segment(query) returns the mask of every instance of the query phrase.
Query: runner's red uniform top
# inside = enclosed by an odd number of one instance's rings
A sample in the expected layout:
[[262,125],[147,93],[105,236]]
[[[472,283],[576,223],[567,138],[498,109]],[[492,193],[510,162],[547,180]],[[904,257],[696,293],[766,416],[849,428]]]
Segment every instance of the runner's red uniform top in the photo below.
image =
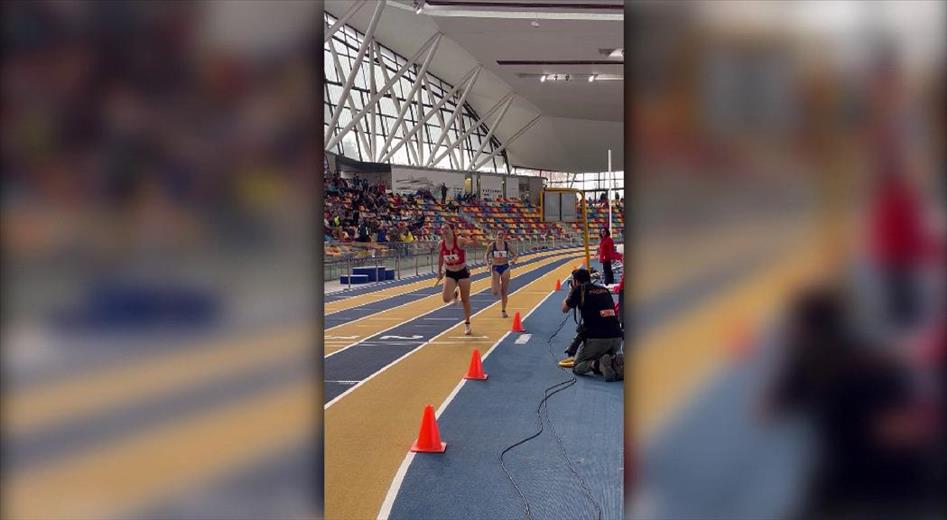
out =
[[465,264],[465,249],[459,248],[456,237],[452,248],[448,249],[445,242],[442,239],[439,253],[441,257],[443,257],[446,265],[451,267]]

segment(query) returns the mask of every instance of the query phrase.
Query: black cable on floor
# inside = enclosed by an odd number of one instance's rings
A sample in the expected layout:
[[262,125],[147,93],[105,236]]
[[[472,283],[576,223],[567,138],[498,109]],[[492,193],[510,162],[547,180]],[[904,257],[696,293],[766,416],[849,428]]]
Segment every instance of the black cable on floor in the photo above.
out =
[[[548,415],[547,401],[554,395],[576,384],[577,379],[573,374],[569,379],[548,387],[544,391],[544,396],[537,409],[537,418],[539,422],[539,428],[537,432],[503,449],[499,456],[499,464],[516,491],[522,499],[527,519],[533,518],[528,499],[509,471],[504,462],[504,454],[540,436],[544,432],[545,423],[549,422],[550,428],[554,435],[563,457],[570,469],[579,481],[587,497],[593,505],[597,513],[596,518],[602,519],[602,510],[593,497],[590,489],[585,481],[579,474],[567,455],[561,438],[556,431]],[[555,355],[551,349],[552,341],[570,319],[567,315],[547,341],[547,349],[555,362]]]
[[[562,457],[566,462],[569,468],[579,482],[586,496],[592,504],[596,512],[596,519],[601,520],[603,515],[601,507],[596,501],[588,484],[582,476],[578,473],[577,469],[567,455],[564,444],[553,423],[549,417],[548,408],[548,402],[545,407],[545,418],[556,441]],[[547,349],[553,362],[557,362],[556,356],[552,349],[552,340],[555,336],[561,330],[561,326],[547,341]],[[571,384],[575,384],[578,381],[574,374],[571,374]],[[561,366],[559,370],[564,370]]]

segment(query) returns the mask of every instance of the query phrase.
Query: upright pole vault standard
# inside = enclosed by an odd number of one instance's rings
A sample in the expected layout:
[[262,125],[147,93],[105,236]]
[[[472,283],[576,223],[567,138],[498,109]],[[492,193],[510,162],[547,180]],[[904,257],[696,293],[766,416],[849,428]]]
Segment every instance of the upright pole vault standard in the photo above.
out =
[[581,202],[584,241],[585,255],[585,264],[590,271],[591,269],[590,255],[589,232],[587,209],[587,201],[584,192],[581,196],[582,204]]
[[[606,184],[606,188],[607,192],[608,225],[609,235],[613,237],[612,214],[612,210],[611,195],[610,184]],[[612,171],[612,151],[610,148],[608,151],[608,182],[613,182]]]

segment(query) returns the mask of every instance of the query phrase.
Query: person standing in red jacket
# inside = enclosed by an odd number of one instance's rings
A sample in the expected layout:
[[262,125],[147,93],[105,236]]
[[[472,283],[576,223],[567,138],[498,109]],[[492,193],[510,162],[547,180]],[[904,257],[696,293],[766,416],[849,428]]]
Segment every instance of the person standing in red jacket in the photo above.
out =
[[925,252],[925,236],[918,199],[905,178],[895,173],[887,172],[882,175],[871,216],[871,247],[875,262],[881,274],[888,318],[898,327],[911,327],[917,317],[920,305],[916,277]]
[[600,234],[601,239],[598,249],[598,255],[603,267],[604,283],[608,285],[614,284],[614,275],[612,270],[611,263],[617,254],[614,243],[607,228],[603,228]]

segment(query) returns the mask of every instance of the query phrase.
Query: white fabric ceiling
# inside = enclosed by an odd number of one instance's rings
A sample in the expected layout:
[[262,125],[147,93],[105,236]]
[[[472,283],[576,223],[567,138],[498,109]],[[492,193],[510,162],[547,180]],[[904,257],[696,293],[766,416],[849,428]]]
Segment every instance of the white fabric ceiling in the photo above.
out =
[[[511,9],[509,16],[495,11],[488,16],[435,16],[416,13],[407,6],[405,0],[389,0],[375,32],[378,41],[405,56],[412,56],[433,34],[440,32],[445,35],[429,70],[453,84],[479,63],[485,67],[467,100],[482,115],[510,91],[517,93],[515,101],[496,131],[496,136],[503,143],[538,114],[544,117],[507,148],[510,164],[521,167],[568,172],[603,171],[607,169],[607,150],[612,149],[614,170],[621,169],[623,158],[623,81],[597,81],[541,82],[536,78],[520,78],[517,74],[622,74],[621,64],[584,65],[498,65],[496,60],[539,61],[608,61],[599,49],[623,48],[623,22],[614,14],[606,19],[550,19],[547,11],[525,16],[533,9]],[[347,22],[361,31],[366,30],[375,2],[369,1]],[[336,16],[342,16],[356,0],[325,0],[325,9]],[[540,27],[530,24],[534,19]]]

